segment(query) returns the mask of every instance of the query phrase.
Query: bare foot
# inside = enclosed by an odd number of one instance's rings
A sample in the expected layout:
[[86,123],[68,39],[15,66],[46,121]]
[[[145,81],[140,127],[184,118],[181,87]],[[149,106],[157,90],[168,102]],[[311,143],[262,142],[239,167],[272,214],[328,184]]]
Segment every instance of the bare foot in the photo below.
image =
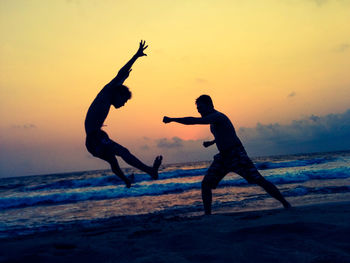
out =
[[127,188],[130,188],[131,186],[131,182],[127,179],[126,178],[125,183]]
[[133,172],[132,174],[131,174],[128,176],[127,177],[130,182],[131,183],[135,183],[135,177]]
[[153,180],[154,178],[154,180],[158,179],[158,170],[162,162],[162,158],[164,157],[161,156],[157,156],[154,161],[153,166],[153,170],[151,174],[150,174]]

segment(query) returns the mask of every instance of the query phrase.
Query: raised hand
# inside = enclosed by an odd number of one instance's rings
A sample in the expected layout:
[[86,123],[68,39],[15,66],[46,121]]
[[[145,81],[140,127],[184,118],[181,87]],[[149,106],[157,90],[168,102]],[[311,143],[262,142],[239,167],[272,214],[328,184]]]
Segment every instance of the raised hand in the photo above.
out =
[[139,48],[135,55],[135,56],[139,57],[146,56],[148,55],[144,53],[144,51],[148,46],[149,45],[145,46],[145,41],[142,41],[141,39],[140,43]]
[[141,40],[139,48],[135,55],[120,69],[117,75],[111,82],[112,83],[117,83],[117,85],[120,85],[121,84],[128,78],[131,71],[131,68],[134,63],[138,58],[143,56],[147,56],[144,52],[144,50],[149,46],[145,46],[145,41],[143,41]]

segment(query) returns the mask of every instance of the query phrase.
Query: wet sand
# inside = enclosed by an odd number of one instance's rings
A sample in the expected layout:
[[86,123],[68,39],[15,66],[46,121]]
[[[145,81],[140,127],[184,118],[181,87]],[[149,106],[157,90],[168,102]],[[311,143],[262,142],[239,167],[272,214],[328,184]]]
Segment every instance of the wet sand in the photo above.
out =
[[174,263],[189,262],[282,262],[290,263],[315,262],[350,262],[350,202],[341,202],[297,207],[287,210],[279,209],[233,213],[215,214],[211,216],[179,216],[172,214],[155,214],[133,217],[117,218],[87,226],[78,226],[60,230],[12,238],[0,238],[0,262],[145,262],[155,263],[160,262]]

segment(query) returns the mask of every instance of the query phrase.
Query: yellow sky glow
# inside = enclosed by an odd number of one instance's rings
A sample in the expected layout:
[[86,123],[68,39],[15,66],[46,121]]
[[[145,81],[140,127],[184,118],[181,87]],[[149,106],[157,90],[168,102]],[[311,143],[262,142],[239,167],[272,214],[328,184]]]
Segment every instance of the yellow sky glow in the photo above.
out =
[[[120,110],[112,109],[106,121],[106,130],[114,137],[127,144],[145,136],[153,139],[177,136],[183,139],[198,139],[211,136],[207,127],[187,127],[161,124],[162,115],[177,116],[198,115],[193,101],[203,93],[211,95],[217,109],[226,113],[237,127],[252,127],[258,123],[287,123],[295,119],[312,114],[320,115],[345,111],[349,106],[350,92],[350,1],[344,0],[315,1],[311,0],[285,1],[272,0],[262,1],[257,0],[239,1],[179,0],[84,1],[0,0],[0,7],[0,96],[1,139],[3,143],[15,145],[19,141],[43,146],[48,139],[60,144],[69,143],[84,144],[83,123],[87,109],[99,90],[114,77],[118,70],[127,62],[137,49],[139,40],[145,39],[149,45],[147,56],[139,59],[135,64],[130,77],[125,83],[133,91],[133,98]],[[34,129],[14,129],[27,124],[34,124]]]

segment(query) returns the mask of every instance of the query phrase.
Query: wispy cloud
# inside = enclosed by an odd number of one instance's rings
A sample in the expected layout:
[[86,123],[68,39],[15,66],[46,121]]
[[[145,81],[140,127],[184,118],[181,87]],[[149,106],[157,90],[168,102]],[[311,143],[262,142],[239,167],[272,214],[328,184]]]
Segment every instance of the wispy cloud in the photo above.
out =
[[208,82],[206,79],[202,78],[197,78],[194,80],[198,83],[199,83],[203,84]]
[[35,124],[27,123],[29,124],[20,124],[20,125],[18,124],[12,125],[11,128],[16,129],[32,129],[37,128]]
[[296,94],[293,90],[290,94],[289,93],[287,97],[290,98],[297,96],[296,95]]
[[350,44],[348,43],[343,43],[334,48],[335,53],[336,52],[341,52],[339,53],[345,52],[350,49]]
[[350,110],[340,114],[331,114],[324,116],[318,116],[314,115],[298,120],[294,120],[290,125],[282,125],[278,123],[265,125],[259,123],[253,128],[240,128],[238,133],[250,150],[256,154],[262,155],[264,154],[274,154],[321,151],[326,151],[350,149]]
[[183,147],[183,140],[181,138],[177,137],[173,137],[172,139],[162,138],[158,140],[157,141],[157,147],[160,148],[178,148]]
[[329,0],[311,0],[311,1],[316,3],[318,6],[322,6],[326,4]]
[[149,150],[150,148],[150,146],[146,145],[141,145],[140,148],[142,150]]

